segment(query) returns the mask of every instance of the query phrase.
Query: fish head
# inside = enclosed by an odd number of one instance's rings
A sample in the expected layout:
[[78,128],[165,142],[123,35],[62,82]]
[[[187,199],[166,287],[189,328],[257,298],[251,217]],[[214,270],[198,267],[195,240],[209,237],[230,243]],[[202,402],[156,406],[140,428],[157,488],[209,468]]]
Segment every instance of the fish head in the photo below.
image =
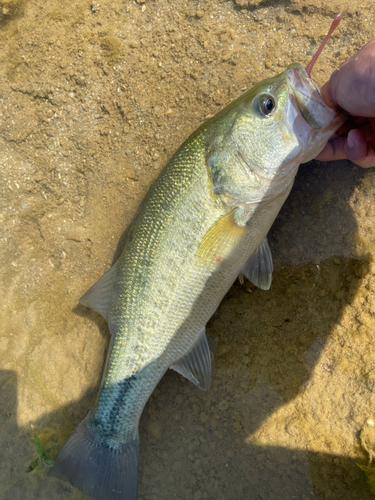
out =
[[264,80],[256,85],[232,103],[214,118],[206,160],[211,172],[215,192],[229,205],[254,202],[271,197],[290,189],[299,165],[314,158],[323,148],[331,136],[346,119],[343,115],[325,104],[317,87],[299,63],[293,63],[284,71],[275,77]]

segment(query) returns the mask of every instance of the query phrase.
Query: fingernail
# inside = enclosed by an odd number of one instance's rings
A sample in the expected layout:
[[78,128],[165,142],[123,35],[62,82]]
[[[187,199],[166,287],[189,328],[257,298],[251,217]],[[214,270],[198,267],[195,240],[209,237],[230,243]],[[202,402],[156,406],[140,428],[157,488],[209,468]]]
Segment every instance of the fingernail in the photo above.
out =
[[354,149],[355,143],[351,137],[349,135],[347,139],[347,144],[348,148],[352,149],[353,147]]

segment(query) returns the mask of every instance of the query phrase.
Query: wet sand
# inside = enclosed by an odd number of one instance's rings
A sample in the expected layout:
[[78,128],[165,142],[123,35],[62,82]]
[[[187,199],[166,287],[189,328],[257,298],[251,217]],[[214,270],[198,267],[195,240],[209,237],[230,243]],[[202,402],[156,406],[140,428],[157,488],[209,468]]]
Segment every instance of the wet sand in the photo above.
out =
[[[340,7],[344,19],[315,66],[312,76],[322,84],[339,64],[375,35],[375,23],[372,2],[260,2],[253,0],[190,2],[143,1],[129,2],[0,0],[0,167],[1,175],[0,284],[0,500],[82,499],[87,498],[68,483],[46,476],[47,466],[41,465],[26,475],[27,466],[36,456],[28,438],[37,434],[44,445],[51,441],[61,445],[94,404],[109,338],[108,328],[99,315],[77,304],[80,296],[105,272],[119,255],[127,231],[138,205],[165,163],[185,138],[206,119],[258,81],[278,73],[294,60],[307,65]],[[326,163],[312,162],[301,167],[292,192],[269,235],[275,268],[271,290],[264,292],[247,283],[233,285],[206,329],[215,349],[211,389],[204,394],[172,371],[163,378],[146,407],[141,422],[141,451],[139,473],[139,500],[292,500],[371,500],[365,474],[356,464],[367,465],[375,449],[375,369],[375,262],[375,170],[363,170],[347,162]]]

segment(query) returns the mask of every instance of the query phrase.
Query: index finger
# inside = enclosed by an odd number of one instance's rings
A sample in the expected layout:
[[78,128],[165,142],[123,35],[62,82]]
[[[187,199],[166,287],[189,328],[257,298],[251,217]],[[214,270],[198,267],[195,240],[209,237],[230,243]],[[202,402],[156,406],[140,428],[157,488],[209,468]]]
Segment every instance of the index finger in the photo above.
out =
[[321,89],[322,95],[328,106],[335,108],[340,108],[353,115],[365,117],[371,117],[375,116],[375,39],[373,39],[358,52],[351,57],[346,61],[331,75],[330,79]]

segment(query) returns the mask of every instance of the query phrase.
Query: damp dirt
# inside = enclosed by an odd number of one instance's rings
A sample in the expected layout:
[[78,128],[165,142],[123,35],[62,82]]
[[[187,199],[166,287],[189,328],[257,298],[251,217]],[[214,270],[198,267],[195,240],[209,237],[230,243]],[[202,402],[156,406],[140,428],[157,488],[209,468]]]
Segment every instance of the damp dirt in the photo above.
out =
[[[47,467],[41,463],[32,473],[25,472],[36,456],[30,438],[36,434],[44,447],[53,442],[60,446],[94,404],[110,335],[104,319],[78,304],[78,298],[108,269],[118,254],[138,205],[167,160],[188,135],[205,120],[258,81],[281,72],[290,62],[308,63],[330,25],[332,18],[341,10],[343,18],[313,70],[313,78],[323,84],[334,69],[375,35],[375,20],[372,3],[367,0],[303,2],[299,0],[281,2],[250,0],[223,1],[107,0],[0,0],[0,239],[0,500],[82,500],[86,497],[67,482],[46,476]],[[294,500],[370,500],[371,496],[361,464],[367,466],[374,453],[375,363],[375,170],[363,170],[348,162],[310,163],[301,167],[291,194],[270,232],[269,239],[275,266],[272,288],[265,293],[249,284],[234,284],[206,328],[215,350],[211,389],[204,394],[172,371],[163,378],[144,410],[140,428],[139,500]]]

